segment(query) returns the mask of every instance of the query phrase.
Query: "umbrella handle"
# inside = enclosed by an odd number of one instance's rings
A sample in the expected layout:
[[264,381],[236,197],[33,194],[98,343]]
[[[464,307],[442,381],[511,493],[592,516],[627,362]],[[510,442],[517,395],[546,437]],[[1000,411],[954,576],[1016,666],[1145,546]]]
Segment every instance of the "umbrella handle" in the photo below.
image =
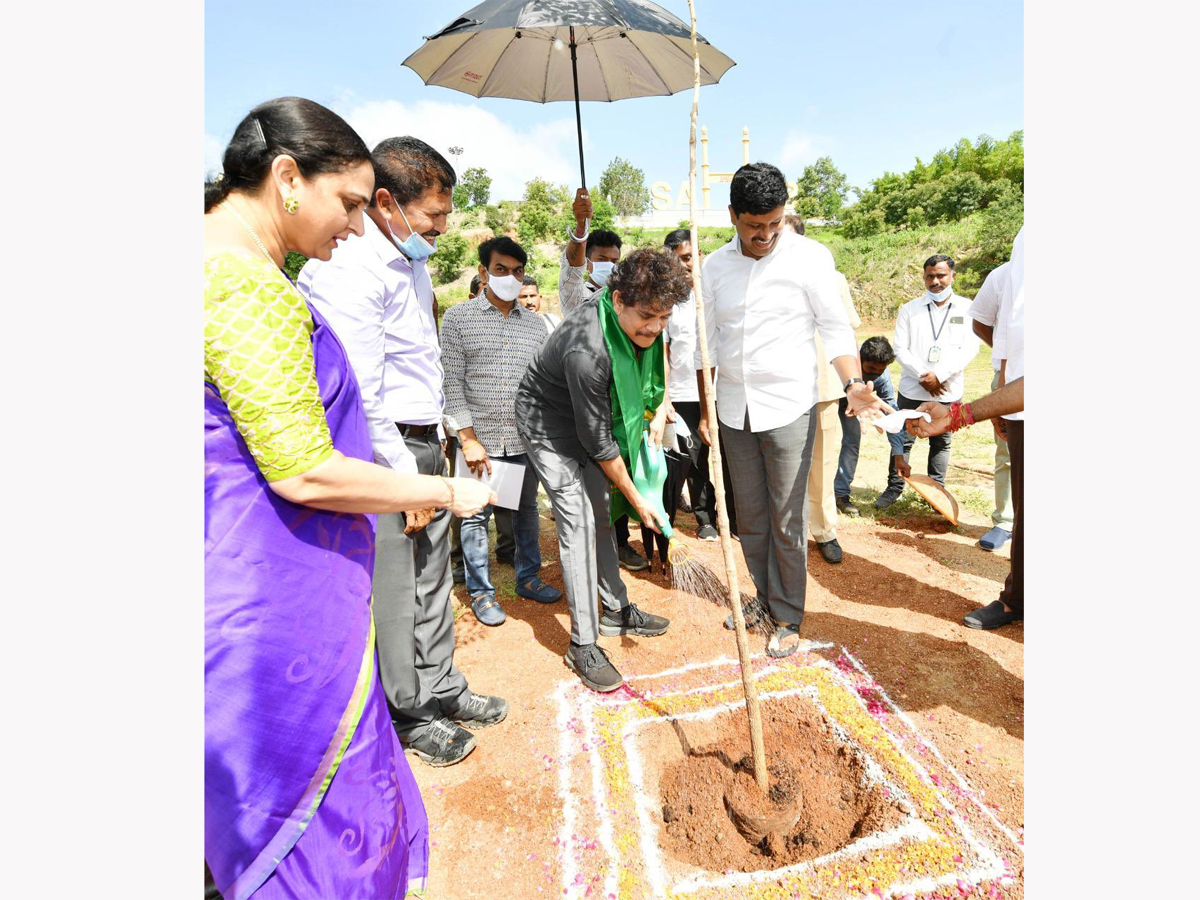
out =
[[582,141],[582,131],[577,66],[577,60],[575,34],[573,26],[569,26],[569,44],[571,60],[574,91],[575,108],[577,123],[577,134],[581,175],[581,187],[587,191],[587,184],[584,166],[584,157]]

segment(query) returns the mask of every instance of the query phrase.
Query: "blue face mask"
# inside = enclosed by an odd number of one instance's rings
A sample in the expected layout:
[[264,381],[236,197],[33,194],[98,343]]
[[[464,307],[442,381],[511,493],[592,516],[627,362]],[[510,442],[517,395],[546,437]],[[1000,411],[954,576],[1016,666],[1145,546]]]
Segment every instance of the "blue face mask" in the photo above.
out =
[[436,251],[436,238],[432,245],[421,235],[413,231],[402,208],[393,195],[393,202],[410,231],[410,237],[403,241],[399,240],[389,226],[389,231],[395,243],[402,253],[411,261],[421,261],[426,259]]

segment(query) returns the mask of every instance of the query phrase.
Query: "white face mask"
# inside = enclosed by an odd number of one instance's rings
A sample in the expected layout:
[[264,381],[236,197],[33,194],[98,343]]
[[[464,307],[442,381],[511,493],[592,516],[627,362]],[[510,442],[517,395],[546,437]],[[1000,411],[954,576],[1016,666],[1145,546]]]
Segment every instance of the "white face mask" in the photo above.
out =
[[600,288],[606,286],[615,264],[612,262],[601,261],[592,263],[592,271],[590,274],[590,280]]
[[487,285],[495,296],[505,302],[513,302],[522,291],[523,281],[512,275],[504,276],[490,276]]
[[935,302],[940,303],[949,297],[952,292],[952,285],[948,285],[941,293],[934,293],[927,290],[927,296]]

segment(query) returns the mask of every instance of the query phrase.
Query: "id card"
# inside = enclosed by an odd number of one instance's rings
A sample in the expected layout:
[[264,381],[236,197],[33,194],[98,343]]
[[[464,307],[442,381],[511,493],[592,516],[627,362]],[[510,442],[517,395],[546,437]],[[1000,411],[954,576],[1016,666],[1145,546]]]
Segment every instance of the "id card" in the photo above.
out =
[[941,348],[938,346],[932,346],[929,351],[928,356],[928,363],[936,363],[940,360],[941,354]]

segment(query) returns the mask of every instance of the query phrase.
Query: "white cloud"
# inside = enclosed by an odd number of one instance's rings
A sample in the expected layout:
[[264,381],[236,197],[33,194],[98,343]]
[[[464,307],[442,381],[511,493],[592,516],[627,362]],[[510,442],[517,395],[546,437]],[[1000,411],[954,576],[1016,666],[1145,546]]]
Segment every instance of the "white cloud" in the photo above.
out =
[[[554,183],[574,186],[577,179],[577,141],[574,118],[562,118],[531,125],[514,125],[475,103],[372,101],[347,98],[338,110],[359,133],[370,148],[388,136],[411,135],[425,141],[447,156],[459,174],[471,167],[484,167],[492,179],[491,203],[502,199],[517,200],[523,196],[525,182],[537,176]],[[525,121],[542,118],[544,107],[528,103],[530,114]],[[464,150],[460,156],[450,156],[446,151],[454,145]]]
[[204,169],[206,178],[213,174],[221,171],[224,152],[227,144],[227,139],[220,139],[206,132],[204,138]]

